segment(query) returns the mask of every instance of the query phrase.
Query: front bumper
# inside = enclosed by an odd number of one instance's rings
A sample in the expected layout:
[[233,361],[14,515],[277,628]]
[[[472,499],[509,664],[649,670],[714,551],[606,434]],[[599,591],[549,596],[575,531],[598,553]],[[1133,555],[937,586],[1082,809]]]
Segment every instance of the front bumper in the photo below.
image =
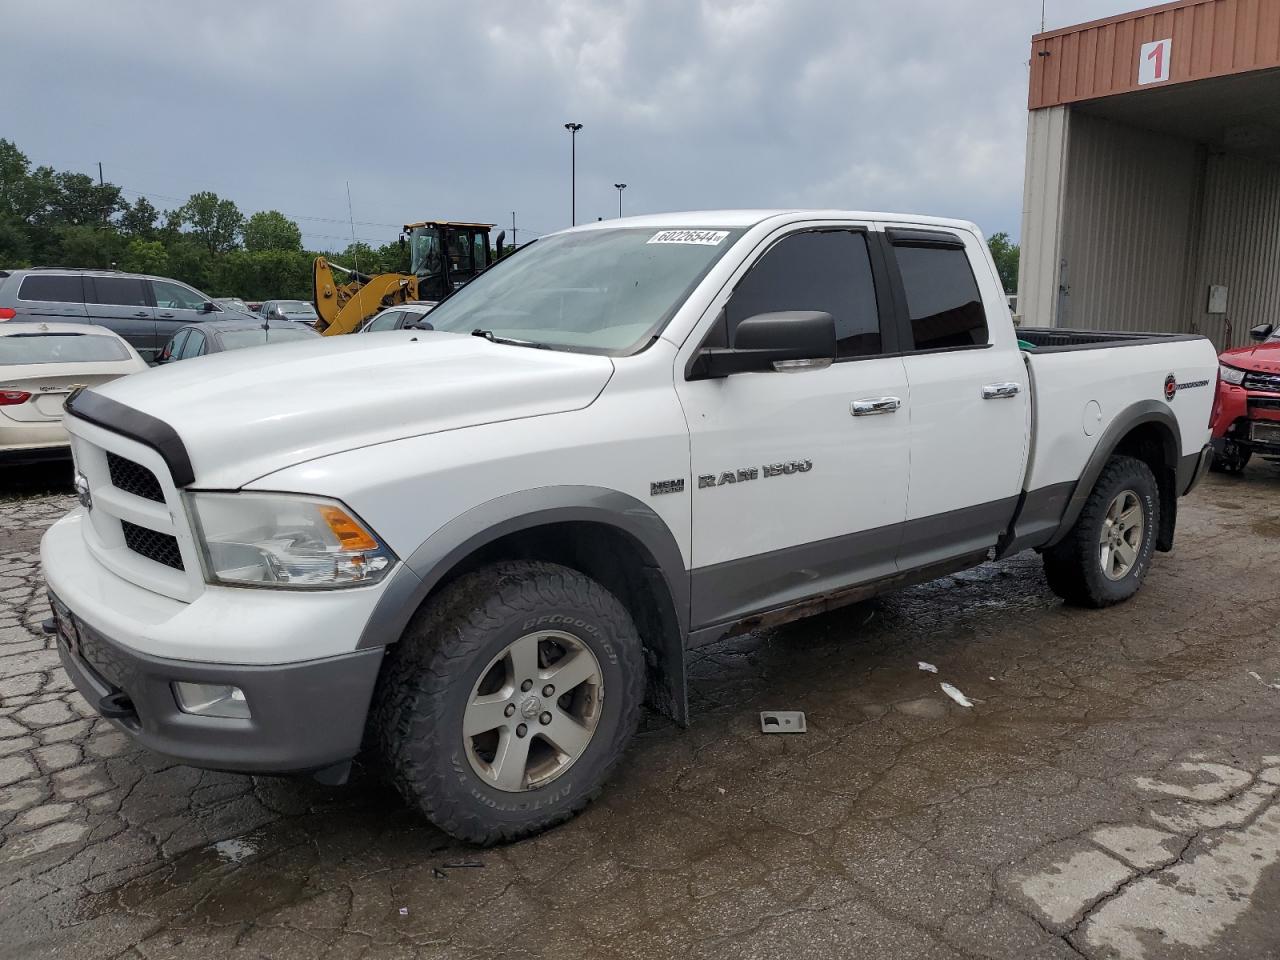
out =
[[[212,769],[258,773],[296,773],[323,769],[350,759],[358,752],[371,696],[385,650],[378,648],[318,660],[278,665],[229,665],[166,659],[138,653],[109,637],[77,615],[51,592],[60,658],[76,689],[100,712],[145,747],[184,763]],[[243,690],[252,718],[234,719],[201,716],[181,711],[172,688],[175,681],[234,685]]]

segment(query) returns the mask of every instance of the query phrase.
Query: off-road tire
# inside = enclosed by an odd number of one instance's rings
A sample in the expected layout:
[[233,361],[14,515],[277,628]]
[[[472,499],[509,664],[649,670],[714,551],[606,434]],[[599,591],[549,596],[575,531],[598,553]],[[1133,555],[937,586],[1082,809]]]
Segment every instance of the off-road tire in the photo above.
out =
[[[639,722],[645,678],[642,644],[631,617],[616,597],[592,579],[568,567],[544,562],[511,561],[490,565],[458,578],[415,614],[399,642],[389,652],[376,692],[371,732],[396,790],[440,829],[461,840],[483,845],[516,840],[539,832],[569,819],[595,798],[622,755]],[[480,779],[468,759],[462,734],[462,717],[473,688],[492,658],[536,623],[550,623],[589,646],[599,664],[603,681],[602,711],[590,743],[572,766],[542,788],[506,793]]]
[[[1075,524],[1064,539],[1043,553],[1044,569],[1050,588],[1069,604],[1100,609],[1124,601],[1137,592],[1150,567],[1159,529],[1160,505],[1157,481],[1146,463],[1130,456],[1112,456],[1103,468]],[[1123,578],[1113,581],[1104,574],[1099,551],[1102,530],[1110,504],[1123,490],[1132,490],[1137,494],[1143,509],[1144,531],[1136,562]]]

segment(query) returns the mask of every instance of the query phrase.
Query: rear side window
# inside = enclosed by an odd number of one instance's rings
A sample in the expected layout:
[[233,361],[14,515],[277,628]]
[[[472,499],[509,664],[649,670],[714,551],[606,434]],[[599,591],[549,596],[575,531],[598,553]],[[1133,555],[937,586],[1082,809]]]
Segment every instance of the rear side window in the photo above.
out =
[[881,354],[883,349],[876,295],[866,237],[864,233],[845,230],[797,233],[783,238],[766,252],[737,286],[726,308],[727,335],[729,345],[739,322],[757,314],[790,311],[821,311],[831,314],[835,321],[839,359]]
[[124,344],[115,338],[98,335],[70,334],[18,334],[0,337],[0,364],[25,364],[122,361],[129,359],[129,353]]
[[368,325],[368,330],[372,332],[397,329],[399,320],[402,314],[402,311],[388,311],[375,317]]
[[17,298],[24,301],[74,303],[84,303],[81,275],[55,275],[31,274],[22,279]]
[[146,307],[150,306],[144,281],[140,278],[124,277],[93,277],[89,282],[89,288],[86,292],[87,301],[95,304]]
[[989,343],[987,323],[981,297],[965,249],[956,247],[894,245],[894,251],[901,276],[916,350],[923,350],[980,345]]

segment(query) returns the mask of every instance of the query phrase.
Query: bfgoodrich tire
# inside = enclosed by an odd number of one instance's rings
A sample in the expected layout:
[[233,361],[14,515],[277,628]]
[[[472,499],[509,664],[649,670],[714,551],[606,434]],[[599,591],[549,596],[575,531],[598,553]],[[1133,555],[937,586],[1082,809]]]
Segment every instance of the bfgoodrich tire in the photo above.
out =
[[416,614],[385,664],[375,707],[374,731],[394,784],[405,799],[445,832],[465,841],[485,845],[527,837],[572,817],[598,794],[638,725],[644,687],[643,651],[635,626],[623,605],[599,584],[571,568],[543,562],[503,562],[462,576]]
[[1046,576],[1052,590],[1070,604],[1099,608],[1122,602],[1137,592],[1150,567],[1159,529],[1160,506],[1157,482],[1146,463],[1129,456],[1113,456],[1104,468],[1068,536],[1043,554]]

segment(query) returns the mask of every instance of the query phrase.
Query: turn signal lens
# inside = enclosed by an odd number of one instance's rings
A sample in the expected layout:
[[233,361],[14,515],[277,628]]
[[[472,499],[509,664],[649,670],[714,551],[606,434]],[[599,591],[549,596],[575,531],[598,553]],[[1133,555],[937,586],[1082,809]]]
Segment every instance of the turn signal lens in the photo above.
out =
[[13,390],[0,390],[0,406],[16,405],[24,403],[32,396],[29,392]]
[[321,506],[320,513],[329,528],[338,539],[344,551],[370,551],[379,549],[379,543],[352,518],[343,510],[335,506]]
[[0,307],[0,321],[10,320],[16,318],[16,310],[12,308],[8,308]]

